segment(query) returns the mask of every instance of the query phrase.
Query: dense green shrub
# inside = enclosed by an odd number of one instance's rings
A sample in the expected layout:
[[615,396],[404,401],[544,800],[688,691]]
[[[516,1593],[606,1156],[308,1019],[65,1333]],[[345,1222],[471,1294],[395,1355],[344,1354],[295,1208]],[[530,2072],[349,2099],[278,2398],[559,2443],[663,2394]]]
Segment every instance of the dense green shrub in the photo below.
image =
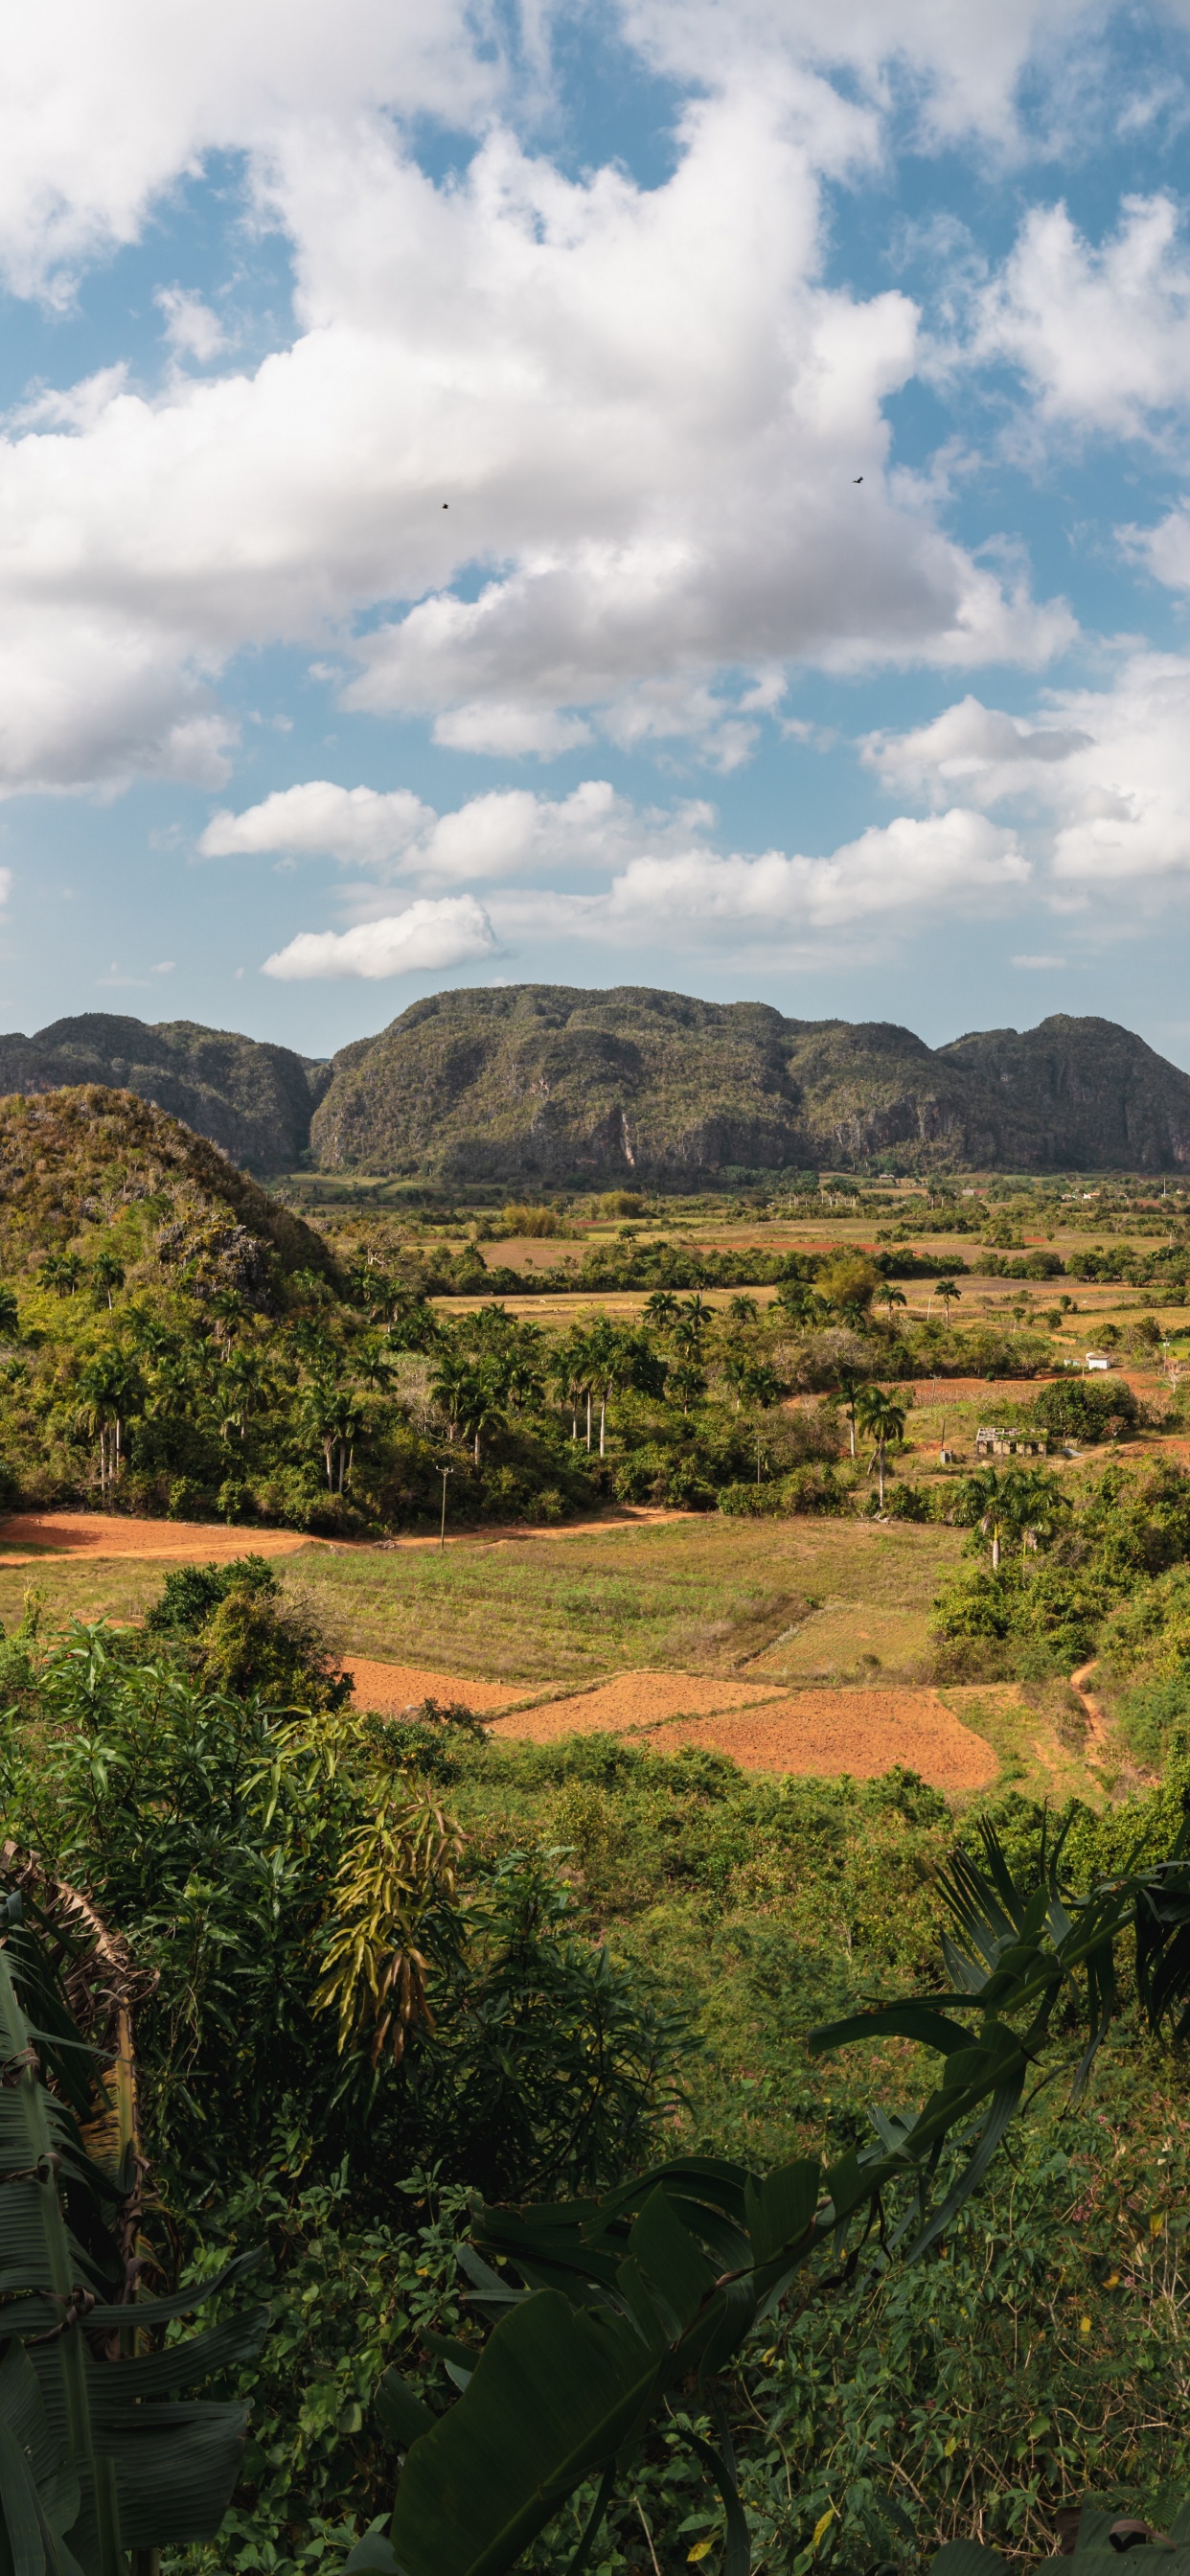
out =
[[1138,1421],[1140,1409],[1135,1394],[1123,1381],[1111,1377],[1105,1381],[1074,1375],[1048,1384],[1034,1400],[1031,1409],[1032,1418],[1056,1435],[1092,1441],[1101,1441],[1116,1431],[1131,1427]]

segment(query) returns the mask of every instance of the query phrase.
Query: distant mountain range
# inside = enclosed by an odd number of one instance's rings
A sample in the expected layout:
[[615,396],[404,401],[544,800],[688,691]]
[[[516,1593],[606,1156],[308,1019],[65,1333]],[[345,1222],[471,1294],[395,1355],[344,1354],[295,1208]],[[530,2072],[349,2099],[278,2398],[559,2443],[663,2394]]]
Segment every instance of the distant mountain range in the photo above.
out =
[[627,1182],[687,1188],[782,1171],[868,1163],[886,1154],[908,1168],[1173,1170],[1190,1166],[1190,1078],[1122,1027],[1103,1019],[1054,1016],[1033,1030],[971,1033],[935,1050],[897,1024],[794,1020],[761,1003],[716,1004],[642,987],[597,991],[528,985],[450,991],[413,1004],[377,1036],[346,1047],[328,1065],[276,1046],[182,1021],[157,1024],[97,1013],[58,1021],[32,1036],[0,1036],[0,1092],[33,1092],[94,1080],[152,1101],[255,1170],[293,1169],[307,1154],[316,1166],[523,1188]]
[[260,1171],[293,1168],[309,1147],[311,1113],[331,1079],[330,1068],[284,1048],[181,1020],[148,1025],[133,1017],[92,1013],[55,1021],[28,1038],[22,1034],[0,1035],[0,1094],[33,1093],[92,1082],[129,1091],[153,1103],[221,1147],[236,1162]]

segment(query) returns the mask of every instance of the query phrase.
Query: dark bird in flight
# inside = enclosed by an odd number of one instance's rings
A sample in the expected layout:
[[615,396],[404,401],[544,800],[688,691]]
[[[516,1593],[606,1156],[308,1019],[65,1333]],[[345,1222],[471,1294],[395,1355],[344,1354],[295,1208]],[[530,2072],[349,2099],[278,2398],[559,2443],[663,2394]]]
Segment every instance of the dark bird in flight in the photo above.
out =
[[448,504],[444,502],[442,505],[443,510],[448,509]]
[[853,478],[853,483],[857,485],[862,484],[863,478],[862,473],[860,477]]

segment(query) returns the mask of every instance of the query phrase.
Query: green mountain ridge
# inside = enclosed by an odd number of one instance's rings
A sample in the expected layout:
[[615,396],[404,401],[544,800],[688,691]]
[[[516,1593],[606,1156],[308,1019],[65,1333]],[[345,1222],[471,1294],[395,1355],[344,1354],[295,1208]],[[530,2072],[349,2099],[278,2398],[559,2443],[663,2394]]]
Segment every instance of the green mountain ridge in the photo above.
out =
[[414,1003],[375,1037],[352,1041],[327,1064],[237,1033],[98,1013],[58,1020],[33,1035],[0,1035],[0,1092],[34,1094],[94,1081],[135,1095],[181,1121],[243,1166],[277,1173],[308,1158],[325,1171],[367,1171],[459,1184],[529,1187],[595,1186],[632,1180],[662,1189],[710,1186],[743,1175],[864,1163],[887,1154],[909,1167],[1168,1171],[1190,1167],[1190,1078],[1121,1026],[1100,1018],[1051,1017],[1032,1030],[972,1031],[936,1049],[897,1023],[796,1020],[763,1003],[715,1003],[645,987],[596,990],[529,984],[449,990]]
[[1170,1169],[1190,1164],[1190,1078],[1129,1032],[1103,1019],[1050,1018],[1033,1031],[970,1033],[936,1050],[898,1024],[797,1020],[761,1003],[717,1004],[642,987],[594,991],[529,985],[449,991],[414,1004],[372,1042],[342,1050],[311,1123],[312,1153],[321,1167],[432,1175],[444,1181],[587,1185],[633,1178],[657,1186],[696,1187],[736,1173],[831,1167],[894,1152],[909,1168]]
[[308,1147],[311,1112],[330,1079],[330,1068],[280,1046],[183,1020],[149,1025],[131,1016],[91,1013],[55,1021],[28,1038],[22,1033],[0,1035],[0,1093],[33,1095],[89,1082],[130,1092],[178,1119],[243,1165],[274,1171],[296,1163]]

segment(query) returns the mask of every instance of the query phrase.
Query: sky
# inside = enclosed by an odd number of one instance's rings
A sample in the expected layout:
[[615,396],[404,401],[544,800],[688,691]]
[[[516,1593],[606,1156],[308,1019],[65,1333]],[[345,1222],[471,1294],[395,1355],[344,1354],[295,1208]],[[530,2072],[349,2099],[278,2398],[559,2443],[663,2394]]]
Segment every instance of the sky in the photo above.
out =
[[445,985],[646,983],[719,1000],[764,999],[795,1018],[895,1019],[935,1044],[968,1030],[1101,1012],[1190,1067],[1190,0],[1109,9],[1062,0],[851,0],[474,0],[43,0],[0,24],[0,1022],[27,1030],[88,1010],[243,1029],[323,1057]]

